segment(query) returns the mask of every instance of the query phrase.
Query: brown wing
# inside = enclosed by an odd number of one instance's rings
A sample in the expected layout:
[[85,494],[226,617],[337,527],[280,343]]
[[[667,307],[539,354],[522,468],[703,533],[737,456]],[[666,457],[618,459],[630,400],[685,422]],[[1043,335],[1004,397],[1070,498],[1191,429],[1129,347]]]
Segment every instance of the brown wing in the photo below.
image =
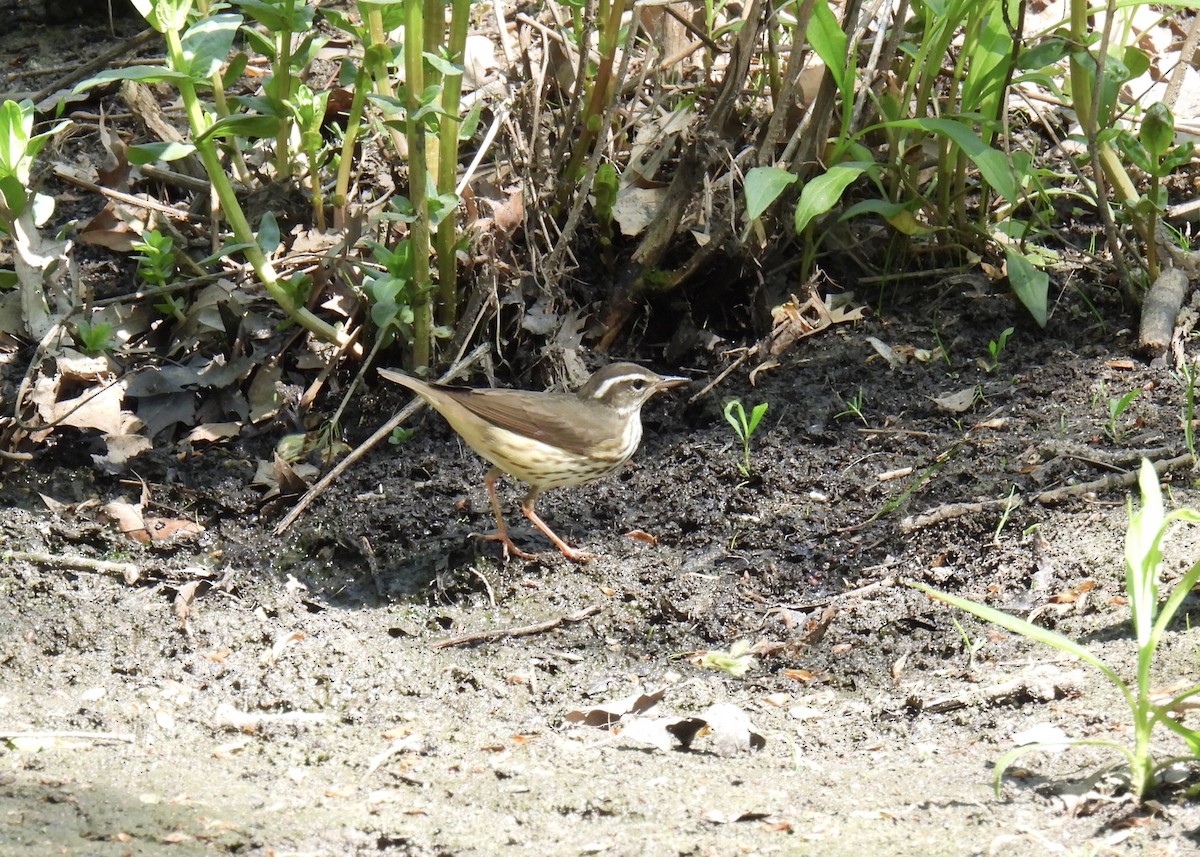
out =
[[465,407],[497,427],[533,438],[578,454],[586,454],[598,440],[606,436],[604,415],[597,416],[595,409],[571,394],[555,393],[521,392],[506,390],[474,389],[439,387],[452,395]]

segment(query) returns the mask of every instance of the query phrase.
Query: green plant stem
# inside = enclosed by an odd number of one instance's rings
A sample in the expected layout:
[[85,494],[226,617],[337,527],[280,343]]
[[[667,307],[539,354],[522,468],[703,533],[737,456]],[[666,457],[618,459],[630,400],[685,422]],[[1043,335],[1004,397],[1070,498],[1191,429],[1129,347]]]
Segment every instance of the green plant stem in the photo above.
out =
[[369,76],[364,65],[360,65],[356,73],[353,96],[347,119],[346,129],[342,144],[332,203],[334,208],[334,228],[340,230],[345,227],[345,212],[356,143],[362,126],[363,113]]
[[[453,194],[456,189],[460,121],[459,116],[462,73],[445,75],[442,87],[442,106],[444,111],[440,118],[438,141],[437,187],[439,194]],[[453,327],[457,319],[458,302],[457,293],[457,223],[452,212],[440,221],[435,238],[438,271],[437,316],[438,323],[447,327]],[[452,0],[450,30],[447,47],[451,61],[461,67],[464,58],[465,43],[469,28],[471,0]]]
[[[241,142],[235,135],[228,139],[227,144],[231,162],[239,180],[244,184],[249,183],[251,176],[249,168],[245,161],[241,146]],[[221,75],[218,71],[212,75],[211,81],[213,88],[213,100],[218,118],[222,118],[230,115],[225,89]]]
[[411,248],[413,267],[413,339],[411,344],[413,369],[422,369],[429,365],[431,349],[431,331],[430,234],[428,214],[427,183],[426,135],[423,123],[411,119],[420,109],[420,96],[424,89],[424,64],[422,40],[418,35],[423,33],[423,0],[405,0],[405,43],[404,47],[406,108],[410,118],[405,124],[409,158],[409,197],[415,216],[411,226]]
[[[575,189],[580,169],[597,135],[613,86],[613,70],[616,52],[620,39],[620,24],[625,5],[617,0],[600,0],[597,15],[599,26],[598,47],[600,54],[600,61],[587,105],[581,118],[582,125],[567,166],[560,176],[560,190],[557,200],[557,206],[564,207]],[[580,51],[586,50],[586,45],[580,45]]]
[[[383,28],[382,12],[378,6],[370,3],[358,3],[360,14],[367,24],[368,42],[364,47],[364,59],[363,64],[373,82],[375,93],[390,98],[394,98],[394,90],[392,86],[388,64],[391,54],[391,48]],[[405,135],[393,126],[387,125],[389,135],[396,153],[401,158],[408,157],[408,147]],[[397,113],[383,108],[384,119],[397,119]]]
[[[285,30],[274,34],[276,55],[274,64],[273,81],[277,102],[280,106],[287,104],[292,92],[291,58],[292,44],[292,30]],[[276,161],[277,179],[284,180],[292,174],[292,160],[289,155],[289,144],[294,123],[288,110],[280,110],[280,124],[276,139]],[[295,0],[290,0],[293,6]]]
[[[1121,162],[1119,155],[1109,143],[1097,139],[1100,119],[1107,122],[1108,118],[1095,116],[1095,109],[1100,100],[1099,91],[1103,84],[1104,51],[1092,60],[1095,69],[1089,69],[1080,58],[1081,49],[1072,53],[1069,62],[1069,73],[1075,110],[1093,158],[1093,164],[1098,167],[1119,201],[1126,205],[1130,219],[1144,246],[1150,247],[1155,239],[1149,223],[1133,208],[1138,196],[1137,189]],[[1087,43],[1092,27],[1088,0],[1070,0],[1070,31],[1073,42],[1081,46]],[[1107,201],[1100,197],[1101,185],[1097,175],[1096,180],[1097,205],[1103,210]],[[1110,21],[1116,7],[1110,2],[1107,7]],[[1149,274],[1152,280],[1156,275],[1156,271]],[[1112,247],[1115,255],[1118,248]]]
[[[246,258],[269,295],[293,321],[327,341],[341,344],[344,340],[344,333],[325,322],[305,307],[296,305],[291,295],[279,282],[277,274],[256,240],[254,232],[246,218],[211,138],[201,138],[209,125],[203,111],[192,80],[184,75],[178,81],[181,98],[185,106],[196,147],[221,208]],[[166,28],[165,37],[173,68],[186,68],[178,29]]]

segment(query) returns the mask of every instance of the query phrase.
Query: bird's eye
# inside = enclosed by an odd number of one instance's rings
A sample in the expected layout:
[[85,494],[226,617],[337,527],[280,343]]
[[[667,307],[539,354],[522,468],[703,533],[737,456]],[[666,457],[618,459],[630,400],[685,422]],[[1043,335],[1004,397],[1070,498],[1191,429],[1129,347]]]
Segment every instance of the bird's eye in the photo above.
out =
[[632,382],[631,387],[633,391],[639,393],[643,391],[647,388],[647,382],[641,379],[637,379]]

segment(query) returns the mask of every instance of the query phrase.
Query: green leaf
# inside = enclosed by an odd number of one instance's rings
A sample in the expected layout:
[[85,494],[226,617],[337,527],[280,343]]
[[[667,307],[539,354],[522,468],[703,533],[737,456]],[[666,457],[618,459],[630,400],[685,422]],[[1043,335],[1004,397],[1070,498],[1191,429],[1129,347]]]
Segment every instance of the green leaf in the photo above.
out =
[[27,197],[27,193],[24,183],[17,177],[13,175],[0,176],[0,194],[3,198],[4,205],[11,214],[14,219],[19,217],[24,211]]
[[255,52],[265,57],[274,58],[276,49],[274,43],[268,35],[252,27],[245,27],[242,32],[246,41]]
[[195,146],[189,143],[179,142],[156,142],[154,143],[138,144],[130,146],[127,151],[127,158],[130,163],[141,165],[161,160],[167,162],[178,160],[191,154],[195,151]]
[[263,252],[269,255],[280,246],[281,238],[279,225],[273,212],[267,211],[262,218],[256,236],[256,240]]
[[474,135],[479,125],[483,103],[482,99],[477,101],[470,109],[466,115],[461,119],[457,135],[459,140],[470,140]]
[[768,408],[768,402],[763,402],[753,407],[748,423],[748,433],[753,434]]
[[943,136],[954,142],[976,165],[986,181],[1010,203],[1017,204],[1019,190],[1012,167],[1006,154],[989,146],[964,122],[952,119],[938,118],[918,118],[897,120],[885,123],[887,127],[914,128]]
[[213,76],[230,56],[234,39],[243,20],[239,14],[217,14],[199,21],[188,29],[180,39],[186,67],[179,70],[185,72],[195,81],[205,81]]
[[0,107],[0,176],[19,175],[28,147],[33,120],[33,105],[30,101],[17,102],[7,99]]
[[812,219],[828,212],[839,200],[846,187],[861,175],[871,164],[860,162],[848,162],[833,166],[825,173],[809,181],[802,190],[795,214],[794,225],[797,234],[802,233]]
[[1028,310],[1040,327],[1045,327],[1048,319],[1048,301],[1049,275],[1035,267],[1027,257],[1016,249],[1005,246],[1005,252],[1009,282],[1014,292]]
[[263,114],[236,114],[221,118],[196,139],[197,144],[211,138],[239,137],[253,139],[269,139],[274,137],[280,127],[280,120],[278,116]]
[[1162,102],[1155,102],[1147,110],[1142,122],[1139,137],[1140,141],[1156,160],[1160,159],[1174,141],[1175,129],[1173,116],[1167,105]]
[[1128,697],[1128,687],[1116,672],[1106,663],[1088,649],[1068,637],[1020,618],[976,602],[940,591],[919,582],[909,581],[910,585],[937,599],[971,613],[984,620],[1031,639],[1054,647],[1087,663],[1099,670]]
[[49,195],[38,193],[34,193],[32,196],[31,214],[34,225],[40,228],[46,225],[54,213],[56,202],[54,197]]
[[1021,50],[1018,60],[1018,67],[1027,70],[1038,70],[1058,63],[1069,54],[1069,45],[1066,39],[1056,36],[1052,36],[1042,40],[1032,47]]
[[423,57],[429,63],[431,67],[445,76],[457,76],[464,74],[464,67],[434,53],[428,52],[424,52]]
[[824,63],[834,80],[839,92],[845,92],[847,72],[850,56],[847,50],[847,38],[832,11],[830,4],[825,2],[818,2],[813,5],[811,17],[806,34],[807,38],[813,49]]
[[169,82],[176,83],[189,79],[187,75],[181,72],[169,70],[161,66],[129,66],[129,67],[105,70],[77,84],[72,91],[77,94],[95,87],[122,80],[131,80],[145,82]]
[[798,176],[787,170],[777,167],[755,167],[748,171],[745,178],[746,213],[748,218],[752,220],[758,219],[786,188],[798,180]]

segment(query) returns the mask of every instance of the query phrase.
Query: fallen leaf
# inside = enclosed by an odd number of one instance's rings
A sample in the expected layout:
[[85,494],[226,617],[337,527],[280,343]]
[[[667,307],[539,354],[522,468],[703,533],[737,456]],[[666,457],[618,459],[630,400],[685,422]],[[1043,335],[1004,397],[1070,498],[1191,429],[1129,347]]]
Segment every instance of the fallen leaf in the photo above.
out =
[[637,693],[619,700],[601,704],[584,709],[569,711],[564,719],[569,722],[600,727],[609,727],[628,714],[643,714],[657,705],[665,693],[665,688],[651,693]]
[[951,393],[936,397],[932,397],[932,401],[944,410],[954,413],[962,413],[970,409],[975,403],[979,390],[973,386]]

